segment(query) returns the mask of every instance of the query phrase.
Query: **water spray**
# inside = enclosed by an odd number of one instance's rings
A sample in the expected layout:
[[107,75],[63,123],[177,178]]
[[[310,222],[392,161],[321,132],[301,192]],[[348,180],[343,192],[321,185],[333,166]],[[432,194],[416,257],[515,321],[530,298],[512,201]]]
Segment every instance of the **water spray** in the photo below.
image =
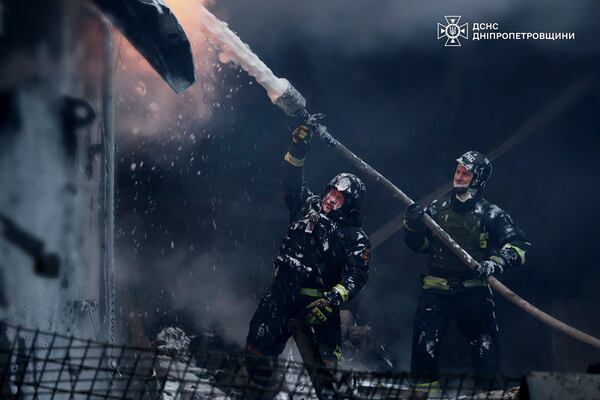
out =
[[[200,17],[202,21],[202,29],[213,45],[223,51],[218,55],[221,62],[232,62],[238,65],[256,80],[266,90],[271,101],[285,112],[289,116],[302,118],[315,134],[325,143],[346,158],[353,165],[382,185],[394,196],[407,206],[413,204],[413,200],[386,178],[332,136],[324,125],[320,124],[321,114],[311,114],[306,110],[307,101],[295,87],[286,79],[277,77],[228,26],[225,22],[221,21],[200,5]],[[544,323],[578,340],[600,349],[600,340],[588,334],[568,325],[544,312],[522,298],[491,275],[487,280],[490,286],[511,302]],[[425,224],[464,264],[473,270],[479,263],[474,259],[447,233],[429,216],[425,214],[422,219]]]

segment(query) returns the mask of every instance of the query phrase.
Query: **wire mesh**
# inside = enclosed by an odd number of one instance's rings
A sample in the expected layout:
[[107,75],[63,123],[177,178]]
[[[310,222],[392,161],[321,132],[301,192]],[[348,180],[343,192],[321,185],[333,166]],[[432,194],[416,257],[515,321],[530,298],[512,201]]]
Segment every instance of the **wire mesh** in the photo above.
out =
[[518,379],[479,379],[464,375],[444,375],[437,381],[415,380],[405,373],[376,373],[336,370],[306,366],[300,363],[281,359],[252,357],[247,354],[206,351],[197,352],[192,356],[184,354],[165,354],[152,349],[105,343],[0,323],[0,393],[2,399],[127,399],[193,400],[210,399],[425,399],[518,399]]

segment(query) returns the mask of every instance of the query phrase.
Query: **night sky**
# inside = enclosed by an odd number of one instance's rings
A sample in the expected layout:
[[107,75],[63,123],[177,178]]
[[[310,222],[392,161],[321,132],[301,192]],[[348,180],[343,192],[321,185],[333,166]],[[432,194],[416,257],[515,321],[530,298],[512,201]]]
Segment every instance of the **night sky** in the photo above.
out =
[[[468,149],[489,153],[517,132],[528,132],[527,137],[493,162],[494,171],[486,189],[486,198],[508,211],[534,243],[525,268],[499,277],[511,288],[541,308],[599,337],[600,269],[598,246],[600,191],[597,187],[600,151],[599,30],[595,27],[600,5],[592,1],[546,3],[502,1],[484,7],[473,1],[436,2],[364,1],[292,1],[268,0],[245,2],[227,0],[209,7],[238,33],[278,76],[287,78],[308,99],[310,111],[326,113],[329,132],[416,200],[450,182],[457,157]],[[289,218],[278,187],[279,166],[296,122],[271,104],[264,90],[242,71],[226,66],[214,67],[214,53],[200,53],[197,84],[177,100],[175,93],[163,94],[155,106],[150,92],[143,97],[130,95],[140,80],[133,68],[118,70],[116,267],[119,279],[119,307],[125,317],[132,311],[150,332],[164,318],[176,318],[197,330],[218,326],[229,341],[242,344],[253,309],[270,283],[273,260]],[[371,322],[376,335],[397,361],[397,370],[408,370],[414,312],[426,258],[409,254],[399,231],[373,252],[369,284],[350,306]],[[530,370],[584,370],[588,363],[600,360],[600,352],[558,334],[497,296],[503,369],[509,376]],[[575,32],[575,41],[464,41],[461,48],[445,48],[436,38],[436,24],[446,15],[462,15],[462,22],[498,22],[504,31]],[[316,141],[306,163],[306,178],[311,188],[318,193],[335,173],[357,172],[343,159]],[[368,193],[363,212],[367,233],[372,233],[404,210],[404,206],[370,179],[364,178]],[[462,371],[470,365],[466,344],[454,327],[445,342],[444,370]],[[166,85],[146,73],[147,81],[165,93]],[[178,100],[188,108],[173,107]],[[195,118],[194,106],[203,105]]]

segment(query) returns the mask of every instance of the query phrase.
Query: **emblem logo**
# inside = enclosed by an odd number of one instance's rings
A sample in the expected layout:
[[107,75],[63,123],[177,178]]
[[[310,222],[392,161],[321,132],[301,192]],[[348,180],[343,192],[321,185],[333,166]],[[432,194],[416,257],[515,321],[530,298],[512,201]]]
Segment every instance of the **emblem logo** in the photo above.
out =
[[446,25],[439,23],[437,25],[437,36],[438,40],[446,37],[445,47],[461,47],[460,38],[468,39],[468,23],[466,23],[459,25],[460,20],[462,16],[445,16]]

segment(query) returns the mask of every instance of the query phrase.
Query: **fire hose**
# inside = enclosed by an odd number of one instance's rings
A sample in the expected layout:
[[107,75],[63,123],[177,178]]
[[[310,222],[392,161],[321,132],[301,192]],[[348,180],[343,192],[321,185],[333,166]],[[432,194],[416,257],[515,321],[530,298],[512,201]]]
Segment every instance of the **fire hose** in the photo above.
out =
[[[202,21],[202,27],[209,40],[222,51],[220,59],[224,61],[234,62],[256,79],[258,83],[266,89],[271,101],[290,116],[302,118],[316,135],[327,145],[343,156],[354,166],[383,186],[395,197],[408,207],[415,202],[390,181],[337,140],[330,134],[325,126],[319,123],[319,114],[310,114],[306,109],[306,99],[285,79],[276,77],[271,71],[250,49],[239,37],[228,28],[227,24],[219,20],[204,7],[200,6],[200,17]],[[600,350],[600,340],[565,323],[553,317],[531,304],[507,287],[494,277],[490,276],[486,280],[492,288],[518,307],[542,322],[574,338]],[[469,268],[473,269],[479,264],[463,248],[428,215],[424,214],[422,218],[425,225]]]

